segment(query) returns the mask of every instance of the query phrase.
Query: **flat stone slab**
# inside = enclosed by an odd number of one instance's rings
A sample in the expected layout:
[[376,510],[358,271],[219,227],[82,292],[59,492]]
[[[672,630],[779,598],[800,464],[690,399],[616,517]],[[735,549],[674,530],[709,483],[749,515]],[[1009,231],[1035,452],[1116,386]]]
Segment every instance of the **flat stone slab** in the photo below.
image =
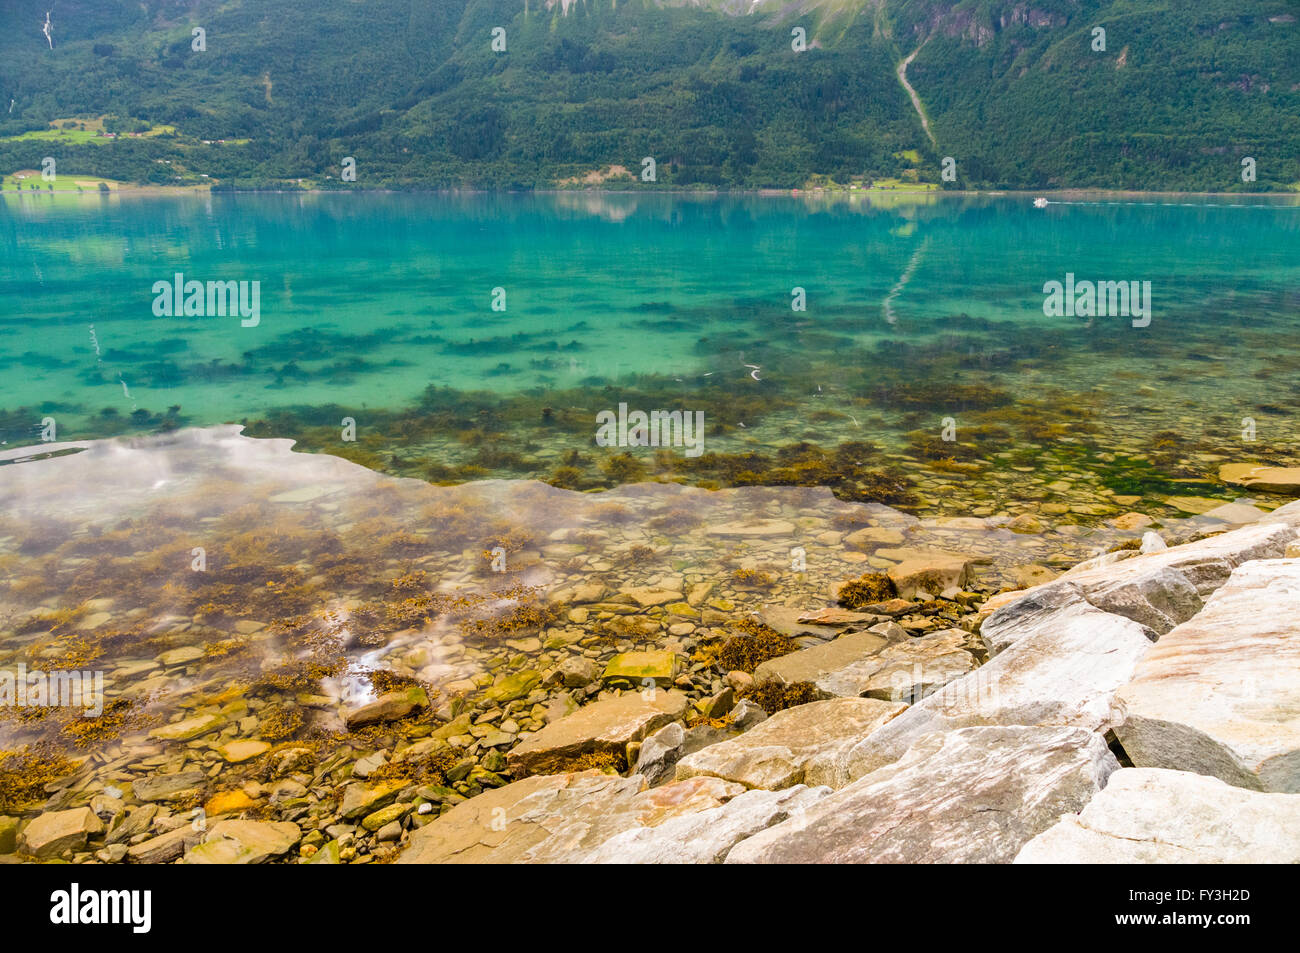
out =
[[1264,521],[1215,536],[1126,560],[1122,564],[1092,569],[1073,568],[1059,578],[1070,581],[1090,594],[1094,583],[1123,580],[1166,568],[1179,571],[1195,588],[1203,599],[1224,583],[1236,567],[1248,561],[1281,557],[1288,543],[1296,537],[1296,529],[1285,521]]
[[1090,801],[1080,814],[1064,814],[1059,822],[1027,843],[1016,858],[1015,863],[1056,864],[1163,864],[1170,863],[1223,864],[1257,863],[1300,864],[1300,795],[1248,791],[1199,774],[1151,768],[1127,768],[1112,774],[1106,787]]
[[711,525],[706,528],[707,535],[731,537],[777,536],[792,536],[795,532],[795,525],[787,520],[755,518]]
[[542,682],[542,676],[540,672],[533,670],[523,670],[500,676],[497,680],[485,693],[486,700],[503,703],[526,697]]
[[202,648],[195,646],[185,646],[161,652],[156,659],[166,666],[171,666],[183,664],[203,658],[205,653]]
[[1255,523],[1262,517],[1266,515],[1266,511],[1246,503],[1235,502],[1220,505],[1201,515],[1233,524],[1245,525]]
[[901,598],[912,598],[921,590],[935,597],[945,590],[953,587],[962,588],[971,581],[972,561],[969,556],[938,551],[903,549],[879,549],[875,554],[880,557],[899,561],[887,571]]
[[835,697],[843,693],[836,690],[835,683],[826,679],[851,665],[873,655],[889,644],[887,639],[877,634],[868,632],[857,632],[842,635],[830,642],[794,652],[762,663],[753,672],[756,682],[775,680],[789,685],[797,682],[812,682],[824,698]]
[[1134,765],[1190,771],[1210,775],[1234,785],[1263,791],[1300,792],[1300,635],[1295,621],[1300,611],[1300,558],[1254,561],[1238,567],[1226,584],[1211,596],[1200,613],[1161,638],[1137,668],[1130,683],[1120,689],[1116,698],[1125,715],[1115,732]]
[[222,726],[224,720],[221,716],[213,714],[204,714],[191,717],[180,721],[155,728],[149,732],[149,737],[164,740],[172,740],[181,741],[190,740]]
[[463,802],[412,834],[409,845],[396,863],[584,863],[612,837],[624,831],[657,826],[675,817],[710,810],[745,792],[742,786],[715,778],[694,778],[647,790],[645,778],[637,776],[626,778],[594,771],[536,776],[494,789]]
[[263,741],[250,739],[233,741],[221,746],[218,750],[224,760],[230,763],[241,763],[263,754],[271,748],[270,744]]
[[848,697],[854,696],[915,703],[949,682],[972,671],[977,667],[974,656],[964,648],[969,636],[964,630],[946,629],[915,638],[892,642],[874,655],[821,677],[817,684],[831,694]]
[[643,586],[625,590],[624,594],[632,598],[640,607],[647,607],[683,601],[684,597],[683,593],[679,590],[654,586]]
[[196,845],[204,834],[195,830],[190,822],[170,831],[128,848],[128,856],[133,862],[149,864],[170,863],[181,857],[187,849]]
[[1292,467],[1277,467],[1249,464],[1227,464],[1220,467],[1219,476],[1223,482],[1244,486],[1255,490],[1292,495],[1300,494],[1300,468]]
[[829,772],[805,769],[815,756],[825,761],[901,713],[907,706],[898,703],[862,698],[836,698],[802,705],[779,711],[740,736],[711,745],[684,757],[676,765],[677,780],[703,775],[718,777],[752,788],[775,790],[803,783],[815,786],[829,783],[820,776]]
[[876,621],[877,616],[869,613],[859,612],[836,607],[827,607],[816,611],[799,613],[796,622],[824,626],[845,626],[857,624],[866,624]]
[[298,826],[289,822],[270,822],[246,820],[226,820],[213,825],[198,845],[189,850],[182,860],[187,864],[259,864],[286,853],[301,839],[302,833]]
[[513,748],[507,755],[508,768],[516,775],[560,772],[580,756],[590,754],[623,754],[630,742],[639,741],[662,726],[683,716],[689,704],[687,696],[682,692],[657,690],[651,693],[631,692],[613,698],[603,699],[582,707],[572,714],[551,723]]
[[167,801],[185,799],[200,791],[207,782],[207,775],[201,770],[192,770],[177,773],[152,775],[133,781],[133,794],[142,801]]
[[621,653],[610,659],[603,673],[604,681],[619,680],[630,682],[637,687],[641,687],[647,679],[662,686],[670,685],[676,675],[677,657],[674,652],[663,650]]
[[872,773],[817,802],[801,814],[738,843],[727,855],[726,863],[1003,863],[1011,861],[1028,841],[1057,822],[1061,814],[1078,812],[1095,796],[1118,765],[1100,734],[1072,728],[983,727],[931,734],[922,738],[896,763]]
[[723,862],[732,847],[752,835],[801,813],[831,793],[828,788],[798,785],[779,791],[751,790],[739,794],[719,807],[673,817],[654,827],[635,827],[613,836],[587,858],[585,863],[602,864],[714,864]]
[[1136,556],[1121,551],[1081,563],[1052,582],[1025,591],[985,618],[980,631],[991,654],[997,654],[1012,643],[1052,625],[1052,616],[1059,607],[1080,600],[1100,610],[1129,618],[1148,629],[1152,637],[1168,632],[1200,611],[1207,597],[1226,582],[1236,567],[1248,561],[1281,557],[1297,533],[1287,518],[1300,519],[1300,509],[1288,515],[1286,506],[1258,523],[1202,540]]
[[847,535],[844,539],[844,545],[854,549],[865,550],[883,546],[900,546],[904,541],[904,535],[896,529],[870,526],[857,530]]

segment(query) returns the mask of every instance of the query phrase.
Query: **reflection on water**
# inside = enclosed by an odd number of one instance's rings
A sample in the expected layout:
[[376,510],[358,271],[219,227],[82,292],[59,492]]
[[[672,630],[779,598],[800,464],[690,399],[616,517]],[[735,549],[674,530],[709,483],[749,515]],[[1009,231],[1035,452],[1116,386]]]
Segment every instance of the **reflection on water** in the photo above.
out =
[[[1134,503],[1170,517],[1169,496],[1232,497],[1217,483],[1218,464],[1240,458],[1287,465],[1297,455],[1295,378],[1300,360],[1294,329],[1300,256],[1300,206],[1291,198],[1071,202],[1037,210],[1027,199],[959,196],[741,197],[582,194],[519,196],[244,196],[59,200],[28,196],[0,200],[0,327],[0,440],[11,446],[40,442],[53,421],[63,441],[246,420],[253,435],[290,438],[393,474],[440,481],[528,477],[578,489],[660,478],[716,487],[771,483],[832,486],[843,499],[884,502],[923,515],[1018,515],[1061,504],[1083,520],[1118,516]],[[706,415],[706,456],[693,462],[636,454],[636,467],[591,453],[595,416],[622,403],[647,408],[683,408]],[[1090,280],[1150,280],[1155,305],[1150,327],[1136,329],[1125,318],[1046,318],[1042,286],[1069,273]],[[155,318],[151,287],[178,272],[200,280],[261,281],[263,320],[249,329],[235,317]],[[830,455],[847,444],[881,452],[869,462],[801,459],[802,443]],[[338,439],[344,418],[356,421],[358,441],[349,447]]]

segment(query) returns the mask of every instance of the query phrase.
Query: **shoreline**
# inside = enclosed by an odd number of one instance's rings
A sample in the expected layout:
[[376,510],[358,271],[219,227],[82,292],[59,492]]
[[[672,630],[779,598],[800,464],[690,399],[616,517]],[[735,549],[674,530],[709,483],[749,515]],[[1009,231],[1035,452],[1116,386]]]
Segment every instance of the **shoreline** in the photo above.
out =
[[[7,546],[24,546],[41,533],[41,552],[9,564],[4,597],[15,635],[0,643],[0,660],[27,679],[56,668],[105,672],[102,713],[86,718],[68,707],[0,709],[0,802],[1,864],[19,859],[86,863],[251,862],[348,864],[447,861],[438,839],[500,805],[507,809],[555,786],[576,793],[569,806],[534,806],[564,819],[591,810],[612,820],[579,847],[562,837],[542,848],[544,860],[571,861],[603,848],[617,859],[645,859],[601,846],[649,802],[687,814],[765,798],[850,799],[850,821],[876,809],[853,801],[854,781],[897,756],[948,711],[1010,713],[1012,732],[991,714],[943,735],[944,745],[979,738],[988,754],[1050,788],[1060,780],[1031,757],[1039,745],[1072,751],[1107,774],[1101,702],[1131,678],[1152,642],[1131,616],[1164,632],[1201,609],[1184,569],[1210,594],[1240,561],[1279,556],[1295,536],[1295,509],[1208,526],[1164,526],[1135,546],[1112,547],[1082,561],[1089,543],[1050,532],[1022,534],[978,519],[917,520],[890,508],[839,502],[824,489],[746,488],[713,492],[663,485],[580,495],[525,481],[444,487],[384,477],[334,457],[292,454],[286,441],[250,440],[228,427],[174,432],[135,442],[93,441],[82,453],[0,472],[32,499]],[[1010,839],[952,838],[957,858],[1005,862],[1061,812],[1048,812]],[[776,813],[741,838],[747,852],[780,834],[787,850],[835,850]],[[88,537],[66,519],[52,535],[44,522],[77,487],[88,525],[114,528]],[[182,511],[206,514],[204,574],[193,576],[193,531]],[[912,769],[929,783],[950,784],[947,755]],[[697,859],[693,838],[666,837],[678,863]],[[501,838],[480,859],[506,859],[522,848]],[[1001,774],[994,771],[973,796],[999,798]],[[1008,572],[1037,552],[1036,573],[1008,580]],[[1051,706],[1080,712],[1067,729],[1050,719]],[[158,495],[144,475],[183,474]],[[981,825],[979,810],[955,823]]]
[[460,188],[255,189],[225,188],[204,184],[191,186],[145,186],[123,185],[104,193],[93,190],[0,189],[0,196],[80,196],[101,198],[107,195],[160,196],[205,195],[342,195],[346,194],[481,196],[540,195],[696,196],[704,198],[744,197],[775,198],[882,196],[1024,198],[1040,197],[1077,198],[1205,198],[1264,199],[1287,198],[1300,205],[1300,191],[1179,191],[1076,188],[1032,190],[1028,189],[987,190],[897,189],[847,189],[838,188],[715,190],[676,189],[671,188],[641,189],[578,188],[494,189]]

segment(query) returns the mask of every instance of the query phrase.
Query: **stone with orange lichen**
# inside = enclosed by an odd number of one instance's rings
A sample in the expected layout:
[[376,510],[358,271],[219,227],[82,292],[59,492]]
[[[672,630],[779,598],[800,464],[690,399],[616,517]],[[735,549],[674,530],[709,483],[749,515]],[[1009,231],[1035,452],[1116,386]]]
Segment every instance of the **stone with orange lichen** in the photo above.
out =
[[221,792],[210,799],[204,806],[205,814],[210,817],[245,811],[257,806],[257,802],[241,789],[236,789],[231,791]]

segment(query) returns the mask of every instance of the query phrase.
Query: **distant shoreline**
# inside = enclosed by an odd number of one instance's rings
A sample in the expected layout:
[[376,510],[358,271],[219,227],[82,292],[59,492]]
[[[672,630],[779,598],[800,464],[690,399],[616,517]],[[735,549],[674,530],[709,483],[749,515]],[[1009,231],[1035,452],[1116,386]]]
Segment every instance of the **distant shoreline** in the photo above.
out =
[[182,186],[143,185],[122,185],[105,192],[94,190],[0,189],[0,196],[77,196],[101,198],[107,195],[143,196],[236,194],[241,195],[273,194],[277,195],[390,194],[463,195],[621,195],[636,196],[659,195],[714,197],[753,197],[770,198],[882,196],[965,197],[1040,197],[1066,199],[1090,197],[1113,198],[1163,197],[1167,198],[1226,197],[1237,199],[1285,198],[1300,200],[1300,191],[1253,192],[1215,191],[1161,191],[1078,188],[1055,190],[952,190],[926,189],[786,189],[706,190],[665,188],[652,190],[595,188],[585,189],[546,188],[529,189],[425,188],[399,189],[390,188],[326,189],[307,188],[295,189],[215,189],[210,185]]

